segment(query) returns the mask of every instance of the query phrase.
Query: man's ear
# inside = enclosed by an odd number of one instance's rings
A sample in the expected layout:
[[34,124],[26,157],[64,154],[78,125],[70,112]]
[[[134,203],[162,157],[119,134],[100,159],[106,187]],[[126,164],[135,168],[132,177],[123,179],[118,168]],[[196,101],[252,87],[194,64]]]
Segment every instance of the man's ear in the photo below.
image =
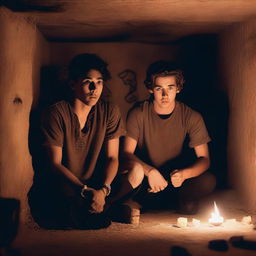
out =
[[153,94],[153,90],[152,89],[148,89],[149,93],[152,94]]

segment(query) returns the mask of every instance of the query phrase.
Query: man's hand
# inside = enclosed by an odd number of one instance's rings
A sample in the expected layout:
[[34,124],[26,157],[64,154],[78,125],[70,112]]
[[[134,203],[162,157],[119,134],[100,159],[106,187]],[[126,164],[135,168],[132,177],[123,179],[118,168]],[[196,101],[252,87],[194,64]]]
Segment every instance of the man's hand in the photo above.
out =
[[151,169],[148,174],[148,182],[150,187],[148,191],[148,192],[152,193],[156,193],[161,191],[165,189],[166,188],[168,184],[167,182],[161,174],[157,169]]
[[100,190],[90,189],[92,193],[92,198],[91,209],[89,211],[92,213],[101,213],[103,211],[105,203],[105,196],[106,196],[105,192],[101,189]]
[[182,171],[180,170],[174,170],[174,171],[170,173],[170,178],[171,182],[174,187],[180,187],[183,183],[185,179]]

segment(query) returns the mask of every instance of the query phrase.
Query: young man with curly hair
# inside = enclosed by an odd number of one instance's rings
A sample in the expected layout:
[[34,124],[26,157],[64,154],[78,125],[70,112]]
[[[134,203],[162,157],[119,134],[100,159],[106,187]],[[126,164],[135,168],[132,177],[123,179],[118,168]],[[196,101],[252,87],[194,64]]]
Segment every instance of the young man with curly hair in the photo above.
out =
[[[200,114],[183,103],[176,100],[176,96],[183,89],[184,79],[182,71],[176,67],[173,63],[165,61],[157,61],[150,65],[147,71],[145,85],[150,93],[150,99],[140,103],[133,107],[128,114],[127,121],[127,132],[124,143],[122,168],[126,176],[126,180],[130,187],[126,185],[126,190],[121,191],[122,195],[136,192],[133,199],[145,207],[151,208],[160,207],[171,207],[175,205],[178,211],[184,214],[192,214],[197,212],[199,199],[205,195],[209,194],[215,188],[215,177],[210,173],[206,171],[210,165],[210,159],[208,149],[208,143],[210,139],[202,117]],[[194,161],[189,161],[183,154],[183,148],[187,137],[189,142],[188,146],[194,150]]]

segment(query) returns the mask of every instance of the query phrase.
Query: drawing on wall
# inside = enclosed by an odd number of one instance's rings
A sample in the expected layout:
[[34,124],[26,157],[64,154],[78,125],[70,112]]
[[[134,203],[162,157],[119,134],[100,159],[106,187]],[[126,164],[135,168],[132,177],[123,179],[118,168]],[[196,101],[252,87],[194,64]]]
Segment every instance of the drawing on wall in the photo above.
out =
[[134,70],[126,69],[118,74],[118,76],[122,81],[125,86],[129,86],[129,91],[127,95],[126,94],[125,99],[128,103],[132,103],[138,101],[138,98],[136,94],[137,86],[137,76]]

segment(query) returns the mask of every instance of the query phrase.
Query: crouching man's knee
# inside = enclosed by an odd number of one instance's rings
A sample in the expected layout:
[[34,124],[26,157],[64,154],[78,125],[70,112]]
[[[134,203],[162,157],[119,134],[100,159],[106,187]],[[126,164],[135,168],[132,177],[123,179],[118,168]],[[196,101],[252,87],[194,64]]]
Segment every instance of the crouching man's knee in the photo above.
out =
[[140,163],[134,162],[131,167],[129,171],[128,172],[128,180],[133,188],[135,188],[139,186],[142,182],[144,178],[144,171],[143,167]]

